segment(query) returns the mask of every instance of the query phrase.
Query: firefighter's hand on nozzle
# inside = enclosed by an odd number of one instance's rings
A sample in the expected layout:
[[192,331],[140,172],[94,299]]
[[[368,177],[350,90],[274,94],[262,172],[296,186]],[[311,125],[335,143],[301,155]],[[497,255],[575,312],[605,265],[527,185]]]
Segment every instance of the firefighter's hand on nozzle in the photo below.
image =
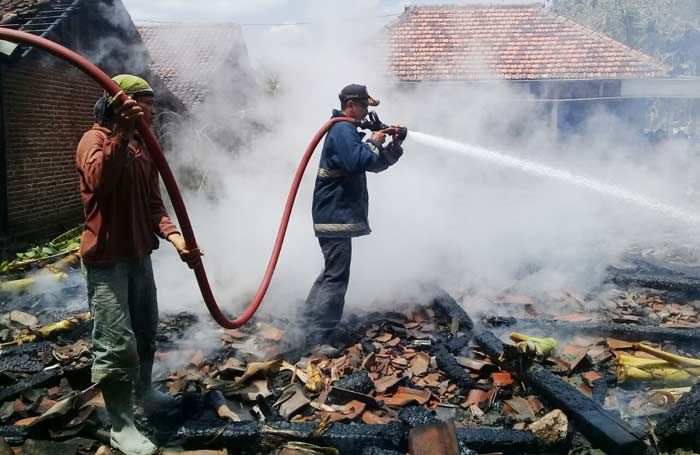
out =
[[126,133],[131,133],[135,130],[136,122],[144,115],[143,110],[134,99],[129,99],[118,107],[115,113],[116,125],[119,130]]
[[194,268],[198,264],[200,257],[204,255],[203,250],[196,248],[192,249],[188,249],[185,240],[180,234],[176,233],[170,235],[167,240],[173,244],[177,251],[180,257],[183,262],[187,263],[190,268]]
[[382,144],[385,142],[386,138],[386,134],[383,129],[382,131],[378,131],[373,133],[371,139],[378,142],[378,143]]

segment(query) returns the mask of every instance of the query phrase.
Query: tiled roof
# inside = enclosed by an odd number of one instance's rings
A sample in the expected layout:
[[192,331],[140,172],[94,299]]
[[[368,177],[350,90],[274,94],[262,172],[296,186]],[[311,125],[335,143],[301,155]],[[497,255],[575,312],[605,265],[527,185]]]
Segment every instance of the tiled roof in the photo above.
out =
[[395,78],[403,81],[440,80],[485,80],[500,79],[523,80],[546,79],[607,79],[660,77],[666,73],[665,69],[652,58],[608,37],[567,19],[545,12],[540,3],[523,5],[439,5],[407,7],[404,13],[389,26],[389,68]]
[[188,109],[202,101],[206,94],[208,85],[225,64],[235,61],[243,56],[248,56],[240,27],[235,24],[160,24],[158,25],[138,26],[139,31],[153,61],[152,68],[165,83],[169,89]]
[[37,14],[40,10],[50,4],[50,0],[0,0],[0,24],[11,22],[17,19],[23,19],[30,18]]

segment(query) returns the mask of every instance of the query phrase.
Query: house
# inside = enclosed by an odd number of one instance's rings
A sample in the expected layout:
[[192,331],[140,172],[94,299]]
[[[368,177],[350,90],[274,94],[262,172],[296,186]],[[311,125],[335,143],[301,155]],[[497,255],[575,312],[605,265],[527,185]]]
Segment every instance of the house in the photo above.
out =
[[218,96],[224,89],[227,96],[237,96],[239,100],[244,98],[247,89],[252,80],[247,50],[240,26],[236,24],[213,24],[152,23],[138,24],[138,28],[152,61],[151,68],[164,82],[172,94],[190,111],[202,103],[212,91],[216,91]]
[[[138,29],[152,61],[150,68],[163,82],[176,100],[184,107],[170,111],[162,109],[159,117],[161,142],[176,155],[181,152],[189,155],[197,150],[208,149],[212,144],[236,154],[260,127],[256,121],[245,116],[246,105],[252,94],[258,91],[256,78],[249,62],[247,49],[240,26],[236,24],[160,23],[138,23]],[[196,160],[186,158],[174,163],[173,171],[184,188],[202,188],[203,182],[207,180],[205,169],[199,167]]]
[[[33,48],[0,41],[0,238],[13,239],[47,235],[75,226],[82,220],[82,207],[79,192],[79,182],[75,164],[75,149],[82,135],[93,123],[95,101],[104,93],[100,87],[81,72],[57,58]],[[158,93],[167,91],[149,71],[150,60],[137,30],[120,0],[0,0],[0,26],[28,32],[53,40],[87,57],[110,74],[128,72],[141,75],[149,79]]]
[[654,97],[686,96],[691,92],[696,96],[700,95],[698,82],[668,79],[667,69],[651,57],[570,20],[552,14],[542,2],[517,5],[426,5],[406,7],[404,13],[389,26],[389,71],[399,84],[408,88],[417,84],[442,84],[450,81],[455,87],[506,81],[523,88],[548,104],[552,125],[561,130],[576,128],[590,110],[605,106],[626,117],[638,115],[639,101]]

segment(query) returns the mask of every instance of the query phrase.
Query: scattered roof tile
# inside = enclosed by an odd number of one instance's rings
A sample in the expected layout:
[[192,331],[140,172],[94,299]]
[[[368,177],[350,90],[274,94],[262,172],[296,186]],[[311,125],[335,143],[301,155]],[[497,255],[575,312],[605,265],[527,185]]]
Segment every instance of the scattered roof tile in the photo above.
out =
[[546,79],[606,79],[652,77],[661,77],[666,73],[665,68],[651,57],[568,19],[548,13],[538,4],[521,5],[430,5],[409,7],[389,28],[389,68],[395,77],[403,81],[440,80],[485,80],[498,79],[521,80]]

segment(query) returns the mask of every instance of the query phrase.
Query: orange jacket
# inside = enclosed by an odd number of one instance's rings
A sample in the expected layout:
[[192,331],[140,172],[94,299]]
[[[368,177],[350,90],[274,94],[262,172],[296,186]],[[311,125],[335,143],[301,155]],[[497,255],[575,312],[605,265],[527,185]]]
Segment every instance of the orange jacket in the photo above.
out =
[[80,254],[86,263],[108,265],[121,260],[141,258],[149,254],[159,246],[156,235],[165,238],[178,231],[168,215],[163,203],[160,192],[158,172],[145,146],[137,137],[136,146],[120,133],[115,133],[96,124],[84,134],[78,146],[76,155],[77,167],[80,177],[80,190],[84,207],[85,219],[84,231],[81,238]]

